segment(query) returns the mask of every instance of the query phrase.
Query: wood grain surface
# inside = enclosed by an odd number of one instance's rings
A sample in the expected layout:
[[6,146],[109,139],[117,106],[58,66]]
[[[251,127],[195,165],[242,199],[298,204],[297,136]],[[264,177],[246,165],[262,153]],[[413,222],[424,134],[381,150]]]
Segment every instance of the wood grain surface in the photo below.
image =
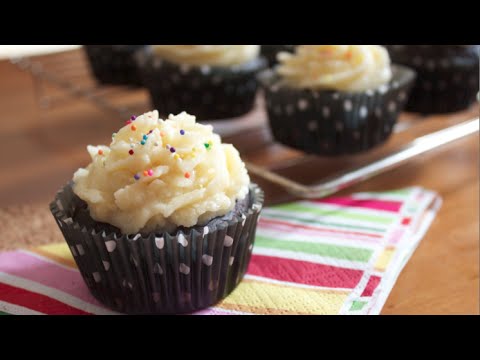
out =
[[[0,107],[2,119],[0,129],[0,232],[0,250],[63,241],[49,213],[48,204],[58,189],[71,178],[74,170],[89,163],[85,145],[108,143],[111,135],[125,120],[116,114],[99,108],[86,100],[70,98],[53,86],[46,86],[34,81],[31,75],[7,61],[0,61]],[[420,157],[399,168],[344,191],[344,193],[363,191],[381,191],[417,185],[437,191],[445,202],[431,228],[399,278],[383,310],[383,314],[479,314],[479,139],[477,134]],[[244,159],[272,169],[304,183],[312,183],[336,172],[365,163],[383,155],[418,136],[479,115],[477,106],[460,113],[423,118],[410,114],[401,115],[401,123],[408,129],[397,134],[385,145],[366,154],[329,159],[309,156],[273,143],[260,102],[257,109],[250,114],[227,125],[220,123],[216,125],[226,134],[223,141],[233,143],[241,152]],[[66,74],[83,87],[94,87],[81,51],[77,50],[39,58],[49,70],[61,77]],[[137,113],[150,108],[148,94],[143,90],[134,90],[108,87],[94,90],[119,106],[129,106]],[[294,199],[282,189],[253,177],[266,191],[267,205]],[[38,92],[52,96],[53,101],[48,108],[39,105]]]

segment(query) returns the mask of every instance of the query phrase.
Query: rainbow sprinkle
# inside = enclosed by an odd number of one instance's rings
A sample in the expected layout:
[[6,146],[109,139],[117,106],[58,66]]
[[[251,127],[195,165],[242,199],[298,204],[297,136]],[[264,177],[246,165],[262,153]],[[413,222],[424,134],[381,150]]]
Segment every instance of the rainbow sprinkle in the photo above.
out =
[[140,176],[137,174],[135,174],[134,177],[134,179],[138,181],[139,179],[140,181]]

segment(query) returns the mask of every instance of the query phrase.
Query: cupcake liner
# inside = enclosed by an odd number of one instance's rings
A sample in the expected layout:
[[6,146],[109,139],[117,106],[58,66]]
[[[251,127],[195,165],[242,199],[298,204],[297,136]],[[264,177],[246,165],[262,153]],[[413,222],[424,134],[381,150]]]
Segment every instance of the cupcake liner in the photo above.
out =
[[269,66],[271,67],[277,64],[277,59],[276,57],[278,53],[282,51],[293,52],[295,48],[296,45],[261,45],[261,53],[268,61]]
[[93,295],[105,305],[117,311],[130,314],[165,314],[188,313],[213,305],[233,291],[245,274],[249,263],[254,242],[257,223],[264,199],[263,191],[254,183],[250,186],[248,211],[243,214],[236,213],[227,221],[210,221],[207,225],[190,228],[180,228],[174,233],[157,233],[130,235],[123,235],[115,228],[106,225],[105,230],[92,220],[76,220],[75,215],[82,202],[73,192],[71,182],[59,191],[50,206],[51,211],[70,248],[73,257],[86,284]]
[[398,117],[408,98],[409,92],[415,78],[415,73],[407,67],[392,65],[393,77],[392,82],[377,89],[360,93],[353,93],[330,91],[318,91],[303,89],[295,89],[280,85],[278,76],[272,71],[267,71],[261,74],[260,78],[264,87],[270,128],[275,139],[282,144],[310,153],[331,156],[363,152],[383,143],[391,135]]
[[418,45],[414,46],[398,45],[387,46],[393,61],[414,68],[417,73],[417,80],[415,85],[412,89],[410,98],[406,106],[406,110],[425,114],[454,112],[465,109],[475,102],[479,87],[479,46],[458,46]]
[[214,120],[231,118],[243,115],[252,110],[255,103],[255,99],[258,88],[256,74],[266,68],[266,59],[258,58],[242,65],[227,67],[177,65],[157,58],[149,51],[138,53],[137,58],[142,75],[143,82],[149,91],[152,103],[162,116],[167,116],[172,113],[179,113],[183,111],[194,114],[200,120]]
[[98,82],[105,84],[120,85],[141,86],[142,82],[134,56],[135,52],[146,46],[144,45],[84,45],[85,50],[90,64],[91,70]]

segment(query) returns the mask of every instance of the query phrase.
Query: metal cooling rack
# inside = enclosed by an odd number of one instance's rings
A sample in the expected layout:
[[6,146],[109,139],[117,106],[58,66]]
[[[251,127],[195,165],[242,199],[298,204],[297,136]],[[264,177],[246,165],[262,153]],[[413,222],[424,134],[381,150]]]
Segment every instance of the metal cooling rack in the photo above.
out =
[[[82,99],[90,102],[99,108],[119,115],[124,118],[133,113],[139,113],[148,108],[149,104],[144,101],[130,106],[117,104],[117,99],[124,95],[130,95],[134,92],[140,92],[144,90],[125,87],[101,86],[97,85],[91,76],[84,60],[80,58],[75,54],[70,61],[63,60],[57,60],[53,57],[47,60],[40,60],[32,58],[19,58],[11,59],[12,63],[22,70],[31,74],[38,103],[44,109],[69,98]],[[477,133],[479,129],[479,116],[435,132],[422,136],[384,156],[360,167],[349,169],[341,173],[329,177],[314,185],[305,185],[283,176],[265,168],[251,163],[246,163],[249,172],[281,187],[293,195],[302,198],[319,198],[324,197],[397,167],[411,159],[465,137]],[[415,121],[399,122],[394,130],[395,134],[415,127]],[[47,95],[46,87],[53,86],[61,92],[55,96]],[[223,129],[231,128],[233,123],[227,121]],[[56,71],[49,70],[54,66]],[[294,160],[290,165],[296,165]]]

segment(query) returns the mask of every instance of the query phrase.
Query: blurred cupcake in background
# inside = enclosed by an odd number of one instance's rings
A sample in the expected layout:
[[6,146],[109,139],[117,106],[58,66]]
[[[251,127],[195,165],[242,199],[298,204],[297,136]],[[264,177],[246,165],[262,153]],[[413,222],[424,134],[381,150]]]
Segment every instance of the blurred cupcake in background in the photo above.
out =
[[457,111],[467,108],[475,101],[479,88],[479,45],[387,45],[392,61],[414,68],[418,78],[406,107],[408,111],[417,112],[425,114],[436,113],[445,113]]
[[258,86],[256,77],[257,73],[266,67],[266,61],[260,55],[260,45],[153,45],[147,51],[140,54],[138,58],[144,82],[150,93],[152,102],[161,114],[176,113],[184,110],[195,114],[199,120],[210,120],[231,118],[243,115],[253,109]]
[[295,48],[295,45],[261,45],[261,53],[267,60],[269,64],[269,68],[277,64],[277,54],[280,52],[293,52]]
[[337,155],[361,152],[369,149],[385,141],[391,134],[398,117],[406,102],[415,77],[414,71],[402,66],[392,65],[386,49],[377,45],[299,45],[293,54],[284,52],[278,55],[279,64],[275,69],[263,72],[260,77],[265,89],[269,122],[274,138],[279,142],[306,152],[324,155]]
[[135,52],[145,47],[147,45],[83,45],[93,74],[99,83],[103,84],[120,85],[141,86],[141,80],[137,65],[134,56]]

